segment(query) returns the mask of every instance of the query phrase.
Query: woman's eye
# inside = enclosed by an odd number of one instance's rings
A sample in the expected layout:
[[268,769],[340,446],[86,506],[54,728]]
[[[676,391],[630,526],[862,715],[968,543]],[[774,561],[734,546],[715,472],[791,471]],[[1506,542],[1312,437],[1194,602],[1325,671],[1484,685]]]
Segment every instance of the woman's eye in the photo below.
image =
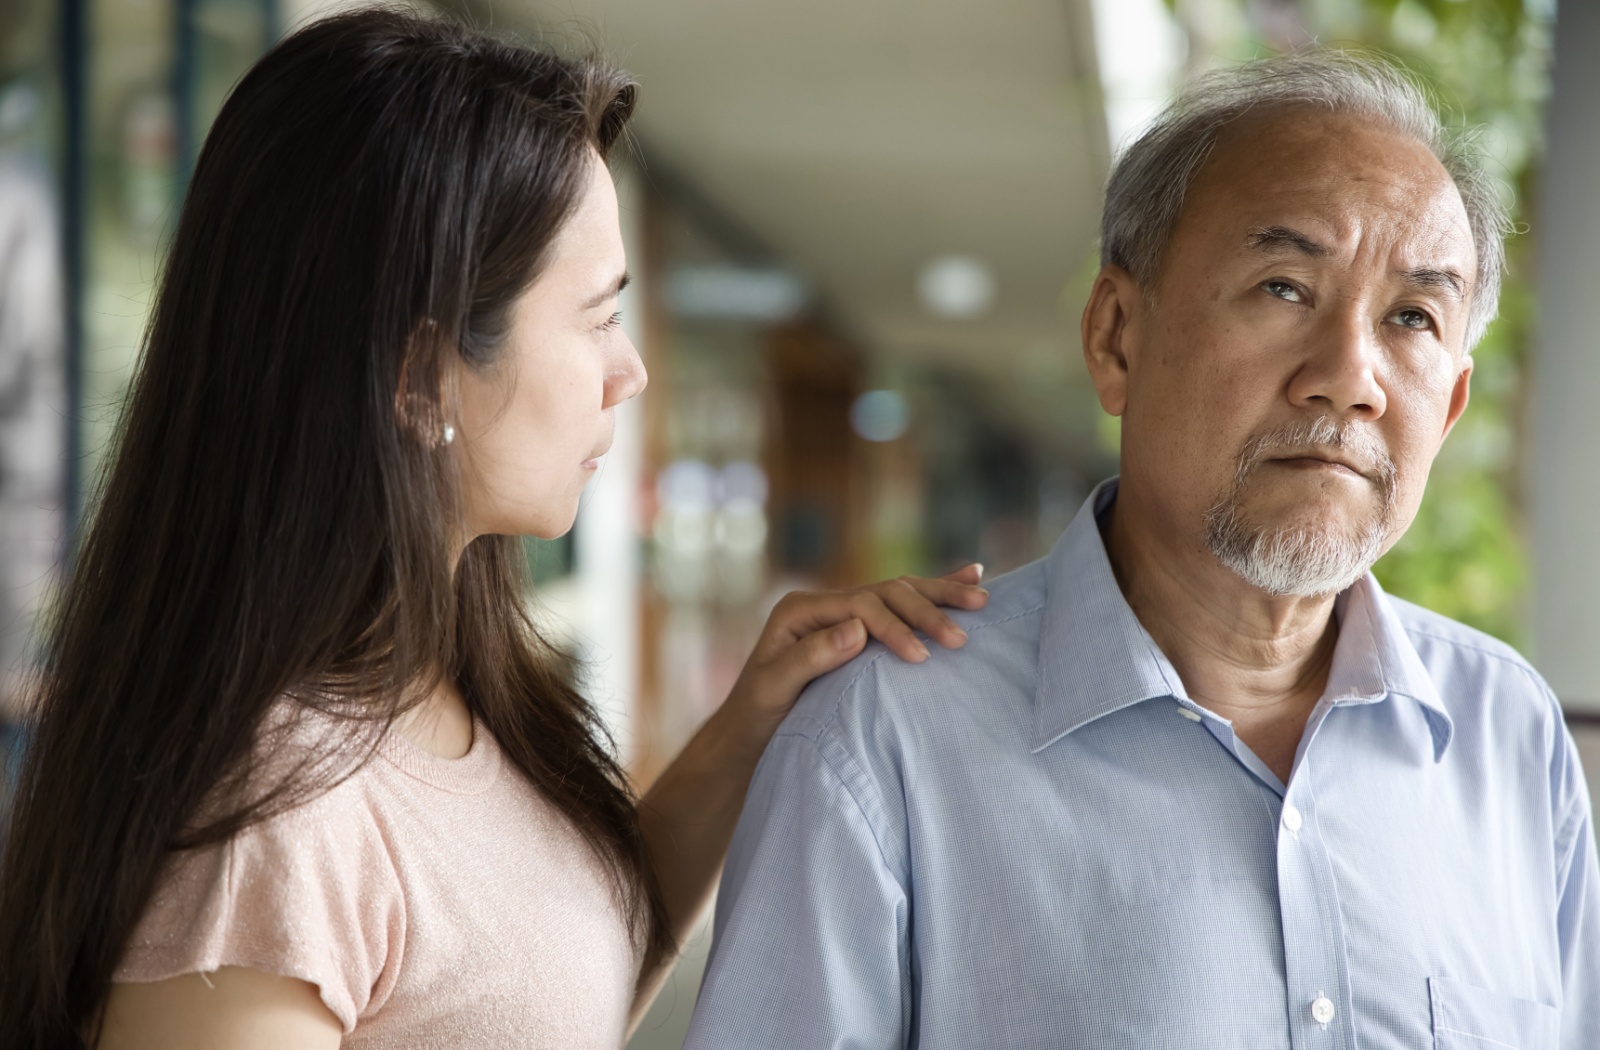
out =
[[1303,297],[1299,289],[1289,282],[1278,280],[1270,280],[1263,283],[1261,287],[1271,295],[1289,302],[1303,302]]
[[1430,316],[1422,311],[1414,309],[1403,309],[1392,315],[1392,319],[1401,326],[1416,330],[1425,330],[1432,326]]
[[611,331],[620,327],[622,319],[622,313],[619,311],[610,316],[603,324],[599,326],[601,331]]

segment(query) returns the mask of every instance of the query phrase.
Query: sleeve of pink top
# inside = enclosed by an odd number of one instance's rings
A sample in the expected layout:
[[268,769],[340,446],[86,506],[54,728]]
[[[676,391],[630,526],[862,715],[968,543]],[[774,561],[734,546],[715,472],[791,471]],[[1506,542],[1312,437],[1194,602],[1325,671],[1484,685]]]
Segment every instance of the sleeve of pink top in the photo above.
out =
[[382,1007],[399,972],[407,920],[392,859],[353,779],[307,804],[249,828],[224,845],[173,855],[112,979],[123,982],[147,982],[229,966],[245,967],[304,980],[318,986],[322,1000],[349,1034],[358,1018]]

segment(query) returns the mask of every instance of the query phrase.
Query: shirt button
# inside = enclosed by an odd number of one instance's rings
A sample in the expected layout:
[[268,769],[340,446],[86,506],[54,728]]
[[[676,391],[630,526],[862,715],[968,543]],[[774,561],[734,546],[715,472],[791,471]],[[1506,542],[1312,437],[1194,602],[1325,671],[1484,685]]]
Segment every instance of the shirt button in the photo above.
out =
[[1183,717],[1194,722],[1199,722],[1203,719],[1200,714],[1190,709],[1179,704],[1177,708],[1178,713]]
[[1312,1002],[1310,1008],[1313,1019],[1319,1024],[1326,1025],[1332,1021],[1336,1014],[1336,1008],[1332,1001],[1325,997],[1319,997]]
[[[1299,810],[1292,805],[1285,804],[1282,811],[1282,823],[1291,832],[1298,832],[1303,824],[1303,819]],[[1327,999],[1318,999],[1318,1003],[1327,1003]],[[1332,1008],[1330,1002],[1327,1007]]]

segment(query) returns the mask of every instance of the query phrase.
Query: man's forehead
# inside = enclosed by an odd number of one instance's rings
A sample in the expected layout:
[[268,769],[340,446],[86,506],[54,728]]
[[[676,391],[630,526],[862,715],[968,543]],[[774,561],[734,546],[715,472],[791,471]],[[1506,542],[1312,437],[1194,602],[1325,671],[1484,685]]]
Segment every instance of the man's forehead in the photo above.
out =
[[1217,151],[1198,179],[1190,201],[1211,231],[1242,251],[1292,253],[1311,258],[1333,259],[1376,250],[1401,269],[1426,268],[1471,274],[1475,258],[1470,225],[1459,191],[1442,165],[1425,146],[1400,133],[1336,115],[1321,115],[1295,120],[1290,115],[1257,122],[1219,138]]

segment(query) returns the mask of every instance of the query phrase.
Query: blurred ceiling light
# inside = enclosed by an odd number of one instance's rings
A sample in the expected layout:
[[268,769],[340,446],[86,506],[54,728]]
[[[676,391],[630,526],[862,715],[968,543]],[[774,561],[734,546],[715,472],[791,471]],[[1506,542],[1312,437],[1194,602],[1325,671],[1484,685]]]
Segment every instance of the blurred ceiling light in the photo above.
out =
[[768,493],[768,479],[761,467],[748,461],[735,461],[724,466],[720,472],[718,483],[720,499],[722,503],[746,502],[759,508],[766,501]]
[[716,504],[717,470],[700,460],[681,459],[670,464],[658,475],[657,484],[658,500],[663,509],[679,512],[707,512]]
[[677,268],[667,279],[666,295],[669,308],[680,317],[776,323],[793,319],[804,310],[807,300],[806,288],[797,277],[781,270],[723,266]]
[[920,272],[917,284],[919,295],[925,307],[936,316],[955,319],[971,318],[983,313],[992,303],[996,288],[995,278],[990,268],[979,260],[964,255],[947,255],[932,260]]
[[850,410],[851,425],[855,432],[865,440],[876,442],[886,442],[898,439],[906,432],[909,421],[909,410],[904,397],[896,391],[881,389],[866,392],[857,397]]

